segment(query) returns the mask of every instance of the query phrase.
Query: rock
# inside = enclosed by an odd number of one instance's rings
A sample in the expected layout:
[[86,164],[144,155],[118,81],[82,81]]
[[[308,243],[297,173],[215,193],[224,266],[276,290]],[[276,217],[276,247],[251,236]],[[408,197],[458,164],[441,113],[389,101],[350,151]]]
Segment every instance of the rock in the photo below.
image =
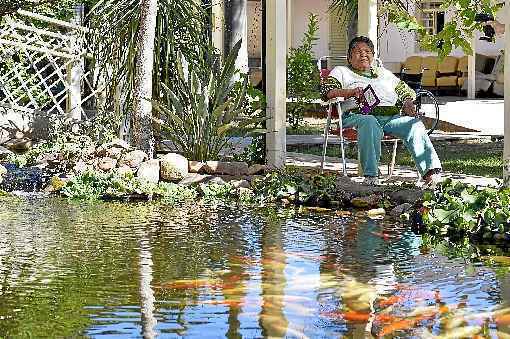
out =
[[98,162],[97,167],[101,170],[106,172],[111,170],[116,167],[117,161],[116,159],[108,157],[104,157],[98,160]]
[[8,157],[10,155],[14,154],[13,152],[6,148],[2,146],[0,146],[0,159],[4,159]]
[[237,176],[240,175],[248,175],[248,165],[244,162],[233,162],[211,161],[207,161],[205,166],[204,171],[209,174],[224,174]]
[[230,181],[230,185],[231,184],[236,188],[250,188],[251,186],[249,182],[250,181],[244,180],[233,180],[235,181]]
[[179,154],[175,153],[169,153],[160,158],[160,173],[161,179],[167,181],[176,182],[181,180],[188,175],[188,160],[183,156]]
[[419,189],[404,189],[402,190],[396,191],[389,193],[390,198],[394,201],[398,203],[408,203],[413,204],[417,201],[421,200],[423,197],[423,191]]
[[266,166],[264,165],[258,164],[254,164],[248,168],[248,175],[252,175],[263,174],[266,170]]
[[124,165],[125,166],[118,167],[116,170],[118,174],[122,176],[129,175],[134,175],[134,172],[132,168],[128,166]]
[[7,169],[2,165],[0,163],[0,184],[3,180],[3,176],[7,173]]
[[119,164],[119,167],[126,165],[132,168],[138,168],[144,161],[148,159],[148,155],[144,152],[140,150],[134,150],[123,155],[120,160],[118,164]]
[[83,173],[89,169],[89,165],[87,165],[84,161],[80,159],[75,165],[73,168],[73,172],[77,174]]
[[21,152],[26,151],[32,148],[32,140],[31,140],[27,138],[22,138],[20,139],[12,139],[7,142],[4,144],[8,149]]
[[371,196],[357,197],[351,199],[351,203],[354,207],[359,208],[366,208],[375,206],[379,203],[380,199],[380,196],[376,195],[369,195]]
[[397,217],[398,217],[402,214],[408,211],[412,208],[412,205],[409,203],[404,203],[402,204],[397,206],[391,210],[390,215]]
[[211,179],[206,182],[209,184],[226,185],[226,182],[220,177],[212,177]]
[[205,175],[194,173],[190,173],[190,174],[179,182],[180,185],[188,186],[202,183],[210,181],[213,177],[214,176],[209,175]]
[[189,161],[188,164],[189,166],[188,171],[192,173],[201,173],[203,172],[206,165],[204,162],[194,161]]
[[98,156],[102,156],[111,157],[118,159],[122,154],[122,153],[131,149],[131,147],[128,143],[123,140],[119,139],[114,139],[114,140],[108,143],[106,143],[100,146],[96,149],[96,153]]
[[154,159],[141,163],[140,165],[137,172],[137,176],[140,180],[153,183],[158,183],[160,178],[160,165],[159,160],[155,159]]
[[372,209],[368,211],[367,212],[367,216],[371,218],[385,217],[383,216],[387,213],[386,212],[384,208],[375,208],[377,209]]

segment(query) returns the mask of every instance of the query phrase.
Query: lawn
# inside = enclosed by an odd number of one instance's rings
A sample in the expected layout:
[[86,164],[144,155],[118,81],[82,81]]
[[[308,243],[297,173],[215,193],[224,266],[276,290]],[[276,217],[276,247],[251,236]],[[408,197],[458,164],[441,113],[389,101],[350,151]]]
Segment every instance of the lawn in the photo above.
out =
[[[470,143],[455,141],[435,141],[434,145],[441,160],[444,170],[450,172],[473,175],[502,178],[502,165],[503,141]],[[396,161],[397,165],[414,166],[413,160],[411,158],[409,153],[403,147],[400,142]],[[288,151],[319,155],[322,155],[322,146],[315,145],[313,146],[296,146],[288,147]],[[327,156],[340,157],[340,145],[333,145],[327,148]],[[382,163],[388,163],[391,156],[391,149],[388,145],[383,147],[382,156]],[[351,144],[346,149],[347,158],[357,158],[357,150],[355,145]]]

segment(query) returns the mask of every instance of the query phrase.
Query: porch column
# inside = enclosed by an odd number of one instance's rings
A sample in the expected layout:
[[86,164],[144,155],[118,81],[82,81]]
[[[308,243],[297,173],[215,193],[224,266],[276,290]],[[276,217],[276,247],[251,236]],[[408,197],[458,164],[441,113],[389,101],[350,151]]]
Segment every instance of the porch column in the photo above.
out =
[[475,84],[476,80],[475,72],[476,50],[476,38],[474,35],[471,42],[473,53],[472,55],[468,55],[468,65],[467,88],[467,98],[470,99],[475,99],[476,93],[476,88]]
[[266,139],[266,161],[268,166],[276,168],[281,168],[285,165],[286,151],[286,82],[287,20],[286,1],[278,0],[266,0],[265,14],[266,18],[266,62],[265,66],[266,94],[267,105],[266,110],[266,114],[268,119],[266,123],[267,130]]
[[504,18],[505,28],[505,40],[504,63],[505,72],[504,73],[504,133],[503,170],[503,185],[510,188],[510,14],[510,0],[505,0]]
[[214,47],[218,49],[221,54],[223,54],[224,48],[224,27],[225,19],[224,4],[224,0],[215,0],[211,8],[212,12],[212,42]]
[[377,14],[377,0],[358,0],[358,35],[362,35],[367,37],[371,39],[374,45],[374,55],[378,57],[377,25],[378,25]]
[[294,27],[293,19],[293,11],[292,0],[286,0],[287,2],[287,48],[289,51],[292,46],[293,36],[293,25]]

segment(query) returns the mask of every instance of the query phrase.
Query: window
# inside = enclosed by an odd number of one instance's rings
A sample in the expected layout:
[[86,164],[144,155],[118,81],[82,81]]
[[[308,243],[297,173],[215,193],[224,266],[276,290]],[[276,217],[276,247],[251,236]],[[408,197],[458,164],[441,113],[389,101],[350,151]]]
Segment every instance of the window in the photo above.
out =
[[422,0],[420,4],[421,23],[429,34],[434,35],[442,31],[444,27],[445,14],[444,10],[440,8],[441,5],[441,1],[433,0]]

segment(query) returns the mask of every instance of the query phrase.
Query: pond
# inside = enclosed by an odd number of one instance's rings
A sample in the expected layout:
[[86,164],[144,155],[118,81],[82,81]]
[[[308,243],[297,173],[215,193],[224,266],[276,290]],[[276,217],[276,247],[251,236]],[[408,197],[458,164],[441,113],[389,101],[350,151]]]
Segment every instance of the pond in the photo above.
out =
[[510,294],[510,280],[495,268],[452,258],[423,246],[422,239],[401,224],[387,220],[370,220],[362,213],[345,218],[333,213],[316,213],[268,208],[221,207],[199,203],[176,208],[155,203],[73,203],[57,198],[22,197],[18,198],[0,198],[0,337],[134,337],[247,338],[270,337],[308,338],[348,337],[361,338],[375,336],[425,337],[429,335],[499,337],[509,336],[510,313],[506,309]]

